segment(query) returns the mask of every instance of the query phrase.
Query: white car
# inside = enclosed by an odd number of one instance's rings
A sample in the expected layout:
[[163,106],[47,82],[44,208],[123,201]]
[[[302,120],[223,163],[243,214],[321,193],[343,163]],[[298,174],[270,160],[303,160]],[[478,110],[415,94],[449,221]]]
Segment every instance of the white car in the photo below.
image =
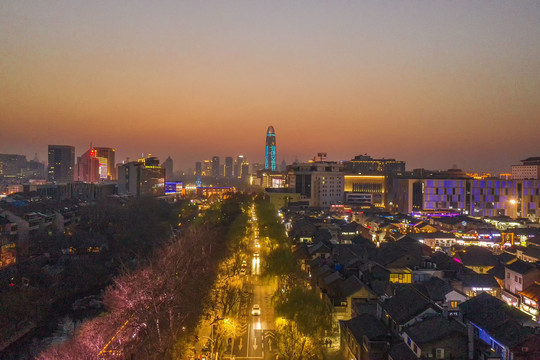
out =
[[260,306],[258,304],[254,304],[252,308],[251,314],[254,316],[260,316]]

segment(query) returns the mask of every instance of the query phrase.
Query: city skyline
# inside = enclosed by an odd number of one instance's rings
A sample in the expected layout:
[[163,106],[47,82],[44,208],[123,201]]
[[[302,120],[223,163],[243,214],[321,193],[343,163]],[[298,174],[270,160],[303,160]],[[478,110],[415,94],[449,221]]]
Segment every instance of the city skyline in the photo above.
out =
[[43,162],[50,144],[74,145],[79,157],[91,143],[117,148],[117,161],[150,153],[163,160],[170,154],[177,168],[193,168],[194,161],[243,154],[252,162],[264,162],[262,144],[265,130],[271,123],[280,134],[278,161],[310,160],[317,152],[327,152],[329,160],[348,160],[360,154],[405,160],[408,168],[448,169],[454,166],[471,171],[507,172],[511,166],[530,156],[538,156],[537,129],[539,121],[540,59],[540,8],[534,3],[511,4],[507,2],[397,3],[388,2],[342,3],[311,2],[254,4],[248,3],[188,3],[164,2],[160,4],[120,2],[113,4],[57,2],[36,3],[5,2],[0,7],[2,85],[0,95],[3,136],[0,153],[24,154],[31,159],[36,151]]

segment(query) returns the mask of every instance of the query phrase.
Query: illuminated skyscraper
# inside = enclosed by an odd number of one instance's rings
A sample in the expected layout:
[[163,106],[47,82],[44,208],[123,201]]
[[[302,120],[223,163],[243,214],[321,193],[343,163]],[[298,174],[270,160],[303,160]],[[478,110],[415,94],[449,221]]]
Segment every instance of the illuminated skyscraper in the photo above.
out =
[[266,140],[265,155],[265,169],[273,171],[276,171],[276,141],[275,132],[273,126],[269,126],[267,130]]
[[115,165],[115,149],[106,147],[92,147],[83,154],[83,155],[77,158],[77,165],[75,169],[75,180],[92,183],[96,183],[103,180],[115,180],[117,177]]

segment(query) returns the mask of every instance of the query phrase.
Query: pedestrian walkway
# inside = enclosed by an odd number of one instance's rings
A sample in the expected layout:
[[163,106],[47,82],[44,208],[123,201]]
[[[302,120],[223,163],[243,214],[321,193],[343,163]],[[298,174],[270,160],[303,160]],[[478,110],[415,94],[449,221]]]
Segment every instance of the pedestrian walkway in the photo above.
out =
[[323,339],[323,356],[325,360],[345,360],[340,349],[340,343],[339,334],[334,334]]

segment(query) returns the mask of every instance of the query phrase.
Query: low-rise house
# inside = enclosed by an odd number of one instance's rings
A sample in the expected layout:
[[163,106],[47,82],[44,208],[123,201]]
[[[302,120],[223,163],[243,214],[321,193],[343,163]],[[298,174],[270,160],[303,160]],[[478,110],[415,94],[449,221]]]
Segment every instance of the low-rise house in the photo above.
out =
[[509,304],[515,307],[519,307],[520,303],[519,292],[532,285],[537,281],[540,281],[540,270],[537,265],[519,260],[518,260],[505,266],[505,271],[504,290],[502,291],[501,298]]
[[462,264],[466,267],[470,269],[479,274],[485,274],[499,263],[495,256],[489,249],[477,246],[469,246],[462,251],[458,252],[454,255],[454,259]]
[[361,360],[386,360],[388,357],[388,352],[391,339],[391,334],[388,328],[379,320],[374,315],[368,314],[362,314],[347,321],[340,321],[340,340],[342,353],[346,359]]
[[410,348],[407,344],[403,342],[399,342],[399,343],[391,346],[388,357],[388,360],[417,360],[418,358],[414,352]]
[[[534,343],[537,338],[532,328],[535,324],[531,318],[522,312],[514,308],[508,306],[502,301],[486,293],[482,293],[460,305],[463,321],[468,327],[469,334],[474,336],[489,345],[502,360],[507,360],[516,359],[515,353],[529,353],[529,349],[523,349],[527,344]],[[537,354],[526,354],[522,359],[538,359]],[[531,351],[536,351],[531,348]]]
[[464,275],[460,286],[456,288],[464,293],[470,298],[478,295],[483,292],[486,292],[493,296],[500,297],[501,289],[499,284],[493,276],[489,274],[471,274],[467,275]]
[[523,261],[536,263],[540,261],[540,247],[536,246],[528,246],[523,250],[520,249],[516,251],[517,258]]
[[352,319],[352,310],[354,302],[361,301],[374,301],[379,297],[367,286],[355,276],[351,276],[344,280],[340,278],[333,281],[328,286],[327,291],[324,295],[324,298],[330,308],[331,316],[332,326],[336,328],[338,327],[339,321]]
[[436,231],[437,232],[426,233],[422,233],[411,235],[413,238],[417,239],[434,250],[438,250],[447,251],[456,244],[456,236],[452,233]]
[[441,312],[441,308],[432,302],[411,285],[403,285],[397,289],[395,295],[391,298],[381,302],[378,311],[378,318],[396,334],[400,334],[405,326],[411,325],[421,320],[426,317],[433,316]]
[[524,312],[529,315],[533,318],[533,320],[539,321],[540,307],[540,281],[536,281],[536,282],[523,290],[518,292],[521,297],[520,306],[519,308]]
[[415,355],[417,358],[446,359],[466,359],[468,352],[468,340],[465,328],[454,320],[448,320],[440,316],[433,316],[404,329],[402,336],[404,341]]
[[425,296],[435,303],[441,305],[445,302],[446,298],[446,294],[454,290],[451,284],[444,280],[436,277],[433,277],[428,280],[422,283],[415,283],[414,286],[419,291]]

